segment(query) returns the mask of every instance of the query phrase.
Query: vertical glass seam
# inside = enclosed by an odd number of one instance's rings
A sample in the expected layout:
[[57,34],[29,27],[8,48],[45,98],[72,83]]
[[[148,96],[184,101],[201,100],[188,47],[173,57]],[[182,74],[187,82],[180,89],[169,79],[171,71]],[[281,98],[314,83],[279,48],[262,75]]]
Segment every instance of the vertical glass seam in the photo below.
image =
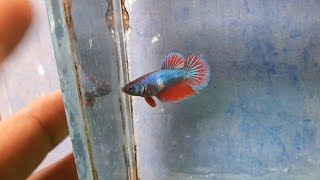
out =
[[115,37],[115,41],[117,56],[117,61],[119,76],[119,95],[120,107],[123,125],[124,141],[125,155],[125,159],[128,166],[127,173],[129,180],[134,180],[138,179],[137,174],[136,159],[136,155],[134,150],[135,145],[134,138],[133,123],[131,103],[131,99],[128,96],[121,92],[120,87],[124,86],[129,80],[127,57],[125,39],[125,31],[123,21],[122,6],[124,6],[124,1],[120,0],[113,0],[114,15],[113,13],[114,19],[114,24],[115,32],[114,30]]

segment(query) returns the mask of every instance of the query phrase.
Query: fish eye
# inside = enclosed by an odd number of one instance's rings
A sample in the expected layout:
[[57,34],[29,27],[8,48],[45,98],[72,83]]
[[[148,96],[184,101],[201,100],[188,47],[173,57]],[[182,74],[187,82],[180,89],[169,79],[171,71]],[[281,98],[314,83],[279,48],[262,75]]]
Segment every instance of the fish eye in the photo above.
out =
[[130,91],[132,92],[133,91],[133,87],[130,87],[129,90]]

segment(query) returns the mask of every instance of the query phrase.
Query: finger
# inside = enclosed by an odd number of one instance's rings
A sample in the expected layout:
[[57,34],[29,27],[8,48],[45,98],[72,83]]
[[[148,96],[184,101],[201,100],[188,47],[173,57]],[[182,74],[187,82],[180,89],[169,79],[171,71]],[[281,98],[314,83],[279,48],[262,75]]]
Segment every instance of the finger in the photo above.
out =
[[0,0],[0,62],[14,49],[17,44],[22,38],[30,24],[31,23],[32,15],[30,3],[28,0],[12,0],[8,1],[4,0]]
[[67,127],[61,91],[52,93],[49,95],[41,98],[31,104],[7,120],[0,122],[0,179],[25,179],[32,171],[41,162],[48,152],[67,136]]
[[30,180],[52,180],[63,179],[74,180],[78,179],[75,162],[74,160],[74,156],[73,154],[69,154],[61,160],[40,171],[33,174],[27,179]]

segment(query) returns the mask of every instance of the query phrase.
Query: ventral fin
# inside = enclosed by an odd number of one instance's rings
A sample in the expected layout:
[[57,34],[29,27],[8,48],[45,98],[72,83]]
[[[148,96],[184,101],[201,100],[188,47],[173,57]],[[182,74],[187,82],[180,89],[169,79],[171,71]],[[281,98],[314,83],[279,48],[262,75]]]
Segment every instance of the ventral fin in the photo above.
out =
[[156,103],[153,98],[150,97],[146,97],[145,100],[151,107],[156,107]]
[[161,69],[176,69],[183,68],[184,66],[184,58],[180,53],[176,52],[171,52],[173,53],[168,54],[164,59],[162,63],[162,65]]
[[160,101],[165,102],[178,102],[188,98],[189,97],[190,97],[197,94],[197,90],[196,92],[190,85],[189,86],[187,81],[183,81],[162,91],[157,95],[157,97]]
[[88,98],[86,101],[86,107],[91,108],[94,106],[95,100],[94,98]]

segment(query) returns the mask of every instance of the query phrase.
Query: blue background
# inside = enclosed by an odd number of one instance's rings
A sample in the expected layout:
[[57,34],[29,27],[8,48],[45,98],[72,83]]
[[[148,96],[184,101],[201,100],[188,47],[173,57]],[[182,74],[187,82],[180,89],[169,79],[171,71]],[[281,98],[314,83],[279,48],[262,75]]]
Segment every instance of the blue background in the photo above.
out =
[[151,109],[142,97],[133,97],[133,114],[137,147],[138,171],[141,179],[206,179],[223,178],[230,179],[259,178],[317,178],[320,174],[320,84],[319,80],[320,66],[320,1],[312,0],[294,0],[290,1],[278,0],[263,1],[231,0],[227,1],[217,0],[184,0],[166,1],[127,1],[130,18],[130,29],[126,42],[131,80],[150,72],[160,69],[162,58],[173,50],[178,50],[184,54],[198,52],[204,55],[209,62],[213,72],[208,86],[197,97],[175,104],[163,104],[158,101],[158,109]]

